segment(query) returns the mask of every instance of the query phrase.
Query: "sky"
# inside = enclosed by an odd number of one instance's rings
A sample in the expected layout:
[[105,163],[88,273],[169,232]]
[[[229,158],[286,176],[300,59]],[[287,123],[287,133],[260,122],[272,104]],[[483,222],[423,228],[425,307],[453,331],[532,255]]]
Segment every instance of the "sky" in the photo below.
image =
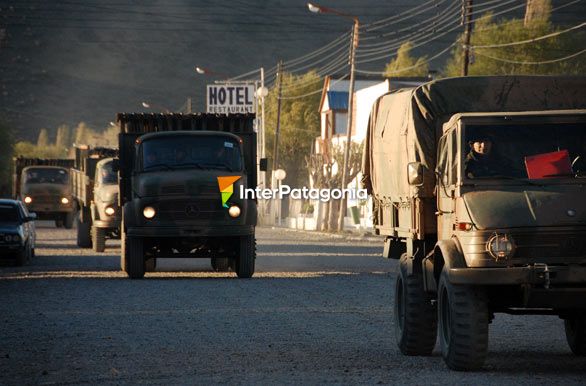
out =
[[[305,1],[289,0],[238,0],[226,1],[192,0],[142,1],[122,0],[12,1],[0,0],[0,118],[13,128],[17,139],[35,140],[39,129],[45,126],[52,134],[61,123],[74,127],[81,121],[96,129],[106,128],[117,112],[147,112],[141,103],[148,102],[153,109],[179,111],[191,97],[193,111],[204,111],[206,83],[249,72],[255,77],[260,66],[265,68],[269,85],[274,79],[276,62],[284,59],[287,71],[302,72],[315,67],[323,73],[347,71],[347,50],[352,20],[335,15],[309,13]],[[367,71],[380,71],[391,58],[396,42],[411,36],[421,42],[414,53],[431,56],[453,43],[460,30],[460,0],[337,0],[318,3],[358,17],[365,29],[361,36],[357,68]],[[572,25],[586,20],[586,1],[554,0],[553,6],[570,4],[554,14],[556,23]],[[474,2],[479,10],[507,11],[502,16],[523,16],[522,0],[483,0]],[[199,75],[194,70],[196,65],[212,70],[213,75]],[[431,68],[440,67],[449,52],[431,63]]]

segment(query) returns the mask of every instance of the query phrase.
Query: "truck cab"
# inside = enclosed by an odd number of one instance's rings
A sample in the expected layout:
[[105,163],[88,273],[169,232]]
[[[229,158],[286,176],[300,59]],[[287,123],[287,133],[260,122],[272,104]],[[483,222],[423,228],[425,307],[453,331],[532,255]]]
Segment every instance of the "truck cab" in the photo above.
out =
[[[173,124],[178,130],[161,127],[151,131],[144,128],[156,117],[143,117],[145,126],[120,115],[119,119],[123,132],[121,136],[120,181],[121,200],[123,207],[123,226],[121,267],[132,278],[143,278],[145,271],[153,270],[159,258],[210,258],[214,269],[220,271],[234,270],[239,277],[253,276],[255,255],[255,229],[257,214],[256,200],[239,198],[239,187],[256,187],[256,134],[252,129],[251,115],[245,115],[235,118],[201,114],[194,114],[186,117],[177,115]],[[221,127],[231,121],[236,127]]]
[[76,208],[71,191],[69,169],[65,167],[41,165],[36,165],[23,168],[20,180],[20,194],[19,199],[23,201],[26,205],[28,210],[37,213],[38,218],[42,220],[54,220],[57,227],[64,227],[68,229],[72,228]]

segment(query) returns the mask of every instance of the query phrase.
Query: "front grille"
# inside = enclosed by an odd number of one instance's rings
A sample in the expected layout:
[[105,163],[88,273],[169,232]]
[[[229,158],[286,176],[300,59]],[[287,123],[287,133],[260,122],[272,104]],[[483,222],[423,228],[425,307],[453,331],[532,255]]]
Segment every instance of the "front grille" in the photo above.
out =
[[185,187],[182,185],[169,185],[161,187],[161,194],[168,195],[176,194],[177,195],[186,193],[185,192]]
[[186,221],[193,220],[209,220],[223,215],[222,211],[223,209],[219,199],[207,199],[194,201],[190,200],[184,200],[164,201],[159,203],[159,208],[160,218],[166,220]]
[[33,195],[35,196],[31,196],[33,200],[32,203],[35,204],[56,204],[60,203],[60,198],[59,196],[47,195]]
[[515,258],[568,257],[577,257],[586,256],[586,232],[562,233],[551,232],[545,233],[538,232],[532,233],[512,234],[513,238],[516,244]]

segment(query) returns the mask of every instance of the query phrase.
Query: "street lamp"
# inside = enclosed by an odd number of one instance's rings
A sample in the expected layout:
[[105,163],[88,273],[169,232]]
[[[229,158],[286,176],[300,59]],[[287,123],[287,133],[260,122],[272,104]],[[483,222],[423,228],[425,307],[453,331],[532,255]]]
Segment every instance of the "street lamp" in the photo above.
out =
[[165,112],[166,113],[170,113],[172,112],[168,109],[162,106],[154,104],[149,103],[145,101],[142,101],[141,104],[144,108],[149,109],[153,108],[154,109],[159,109]]
[[[348,180],[350,151],[352,131],[353,121],[353,105],[354,97],[355,75],[355,51],[358,46],[359,32],[359,21],[357,17],[349,14],[315,4],[311,3],[307,3],[309,11],[315,13],[328,13],[347,18],[352,20],[354,24],[351,38],[350,53],[350,72],[348,108],[347,135],[344,154],[342,173],[342,184],[341,188],[345,190]],[[338,230],[343,230],[346,207],[346,199],[344,195],[341,200],[340,211],[338,221]]]

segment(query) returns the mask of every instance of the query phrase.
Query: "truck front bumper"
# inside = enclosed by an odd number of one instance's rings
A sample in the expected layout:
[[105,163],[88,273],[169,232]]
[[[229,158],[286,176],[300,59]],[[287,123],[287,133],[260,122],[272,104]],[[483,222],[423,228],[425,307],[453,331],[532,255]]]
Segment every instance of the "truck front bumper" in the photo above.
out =
[[523,307],[534,308],[578,309],[586,310],[586,266],[549,266],[545,264],[535,264],[530,266],[518,267],[494,268],[449,268],[448,277],[451,283],[461,285],[496,286],[519,286],[524,289]]
[[112,219],[102,220],[94,220],[92,226],[99,228],[110,229],[118,229],[120,228],[120,224],[121,222],[119,218],[110,218]]
[[187,226],[170,226],[148,227],[129,227],[126,232],[126,235],[132,237],[154,237],[177,238],[218,237],[241,236],[253,235],[255,231],[255,226],[249,225],[241,225],[231,226],[227,225],[225,226],[189,227]]
[[449,268],[448,275],[451,283],[456,284],[489,285],[521,285],[525,284],[550,286],[557,285],[567,286],[568,285],[584,285],[586,288],[586,266],[555,266],[543,264],[528,265],[530,266],[516,267],[490,268]]

